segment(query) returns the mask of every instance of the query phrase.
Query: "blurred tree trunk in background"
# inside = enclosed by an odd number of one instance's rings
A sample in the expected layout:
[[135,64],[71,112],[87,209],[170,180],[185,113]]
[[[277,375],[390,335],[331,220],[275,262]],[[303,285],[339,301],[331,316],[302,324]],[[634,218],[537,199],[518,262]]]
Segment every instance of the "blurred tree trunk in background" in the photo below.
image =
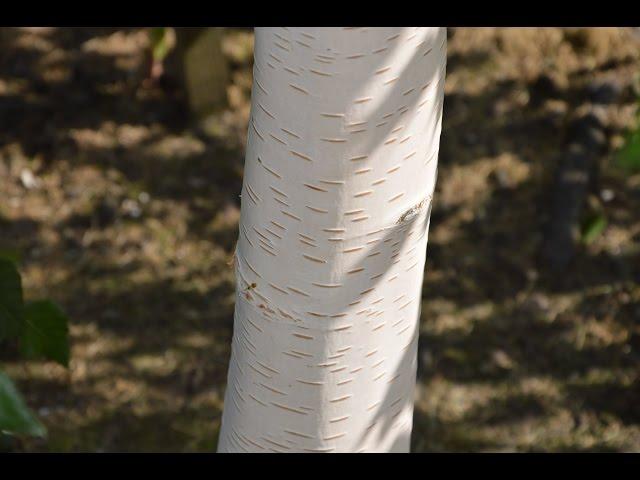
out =
[[446,30],[439,28],[257,28],[251,113],[242,197],[240,233],[235,256],[237,287],[232,351],[218,451],[293,452],[408,452],[410,444],[422,284],[432,195],[435,187],[441,121],[446,53]]
[[167,69],[173,77],[179,81],[186,94],[189,108],[198,117],[203,117],[227,106],[227,95],[226,90],[229,79],[229,67],[222,51],[223,28],[175,27],[176,45],[167,58]]

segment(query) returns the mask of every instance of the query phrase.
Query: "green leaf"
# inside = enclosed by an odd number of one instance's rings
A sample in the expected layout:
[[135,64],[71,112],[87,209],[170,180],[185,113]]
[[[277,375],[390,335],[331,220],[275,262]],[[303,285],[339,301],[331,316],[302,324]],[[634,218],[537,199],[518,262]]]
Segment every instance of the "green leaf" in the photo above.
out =
[[149,35],[152,48],[152,55],[154,60],[160,62],[165,58],[169,51],[169,46],[167,40],[167,27],[155,27],[151,29]]
[[0,259],[0,341],[18,336],[22,330],[23,324],[23,298],[21,278],[14,263],[10,260],[6,259]]
[[640,170],[640,129],[636,129],[635,131],[629,133],[623,147],[617,152],[616,159],[618,165],[623,168],[632,171],[636,171]]
[[42,437],[46,435],[46,429],[35,417],[27,407],[24,401],[11,381],[6,375],[0,372],[0,431],[12,434],[22,434]]
[[54,303],[48,300],[42,300],[26,303],[24,310],[24,329],[21,341],[22,354],[27,358],[43,358],[54,361],[66,367],[68,366],[70,353],[68,334],[68,319],[62,310]]
[[605,216],[602,214],[600,214],[590,218],[584,225],[582,231],[582,241],[587,244],[591,243],[603,232],[607,225],[607,221]]
[[20,252],[16,250],[12,249],[6,249],[0,248],[0,259],[2,259],[10,261],[16,265],[20,262]]

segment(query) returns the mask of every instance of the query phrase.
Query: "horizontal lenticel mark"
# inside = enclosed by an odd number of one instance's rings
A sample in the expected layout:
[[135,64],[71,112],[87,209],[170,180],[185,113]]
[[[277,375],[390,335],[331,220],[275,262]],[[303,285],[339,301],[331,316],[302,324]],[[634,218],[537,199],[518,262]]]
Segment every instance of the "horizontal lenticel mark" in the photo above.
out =
[[264,138],[262,134],[260,133],[255,125],[255,123],[253,120],[251,123],[253,129],[260,139],[264,141]]
[[310,68],[309,71],[317,75],[328,77],[334,76],[333,75],[333,74]]
[[316,241],[313,237],[306,235],[302,233],[298,233],[298,235],[304,238],[314,242]]
[[291,350],[291,354],[292,353],[304,358],[312,358],[313,356],[312,354],[295,350]]
[[299,152],[298,152],[291,150],[290,149],[290,153],[298,157],[307,161],[312,162],[313,160],[309,157]]
[[303,184],[303,185],[313,190],[326,193],[328,190],[322,188],[317,186],[306,183]]
[[259,243],[259,247],[261,247],[264,251],[273,256],[276,256],[276,254],[272,252],[272,251],[265,247],[263,243]]
[[301,137],[294,133],[289,130],[285,129],[286,128],[281,128],[281,130],[289,135],[294,137],[295,138],[300,139]]
[[342,331],[346,330],[351,329],[353,325],[345,325],[337,327],[336,327],[332,330],[335,331]]
[[288,394],[268,385],[261,382],[260,381],[259,385],[275,393],[285,396]]
[[268,93],[261,84],[257,78],[256,77],[255,82],[256,84],[262,92],[266,95],[268,95]]
[[338,403],[346,400],[352,397],[354,395],[348,394],[350,395],[346,395],[332,399],[329,400],[330,403]]
[[323,263],[323,264],[327,263],[326,260],[325,260],[315,257],[305,254],[303,254],[301,255],[311,261],[318,263]]
[[337,423],[346,420],[352,416],[349,415],[344,415],[346,416],[337,417],[329,420],[329,423]]
[[286,228],[280,224],[272,220],[271,219],[270,223],[279,228],[286,231]]
[[315,338],[312,336],[302,334],[298,333],[292,333],[293,336],[303,339],[307,340],[311,340]]
[[294,84],[289,84],[289,86],[298,91],[306,95],[309,95],[309,92],[303,88]]
[[297,288],[291,286],[287,286],[288,289],[293,292],[301,295],[306,297],[310,297],[311,296],[307,293]]
[[282,205],[288,207],[292,206],[289,204],[277,197],[273,197],[274,201],[275,200]]
[[263,163],[259,157],[258,156],[258,161],[267,171],[275,176],[279,179],[281,179],[282,178],[280,174],[279,174],[275,171]]
[[309,381],[298,379],[296,379],[297,382],[308,385],[319,386],[325,385],[325,382],[317,381]]
[[267,115],[273,119],[275,119],[275,115],[274,117],[261,103],[258,103],[258,105]]
[[410,304],[412,303],[412,300],[411,300],[407,302],[398,308],[400,309],[398,310],[402,310]]
[[265,231],[266,231],[279,239],[280,239],[284,238],[278,234],[277,234],[271,230],[269,228],[265,227]]
[[353,210],[345,212],[344,211],[344,215],[355,215],[361,213],[362,213],[366,210],[362,209],[355,209],[357,210]]
[[268,283],[269,285],[270,286],[276,290],[286,295],[290,294],[285,290],[272,283]]
[[339,180],[319,180],[319,182],[324,184],[331,185],[344,185],[345,183],[345,181]]
[[309,435],[303,434],[297,432],[286,430],[284,430],[284,432],[292,435],[297,436],[303,438],[312,439],[315,438]]
[[359,192],[353,195],[356,198],[365,196],[369,195],[373,193],[373,190],[369,190],[365,191]]
[[315,212],[324,214],[328,213],[328,210],[310,206],[308,205],[305,206],[305,207]]
[[319,367],[326,368],[332,367],[338,364],[338,362],[321,362],[323,363],[319,363],[315,366]]
[[267,405],[267,404],[263,402],[254,396],[253,394],[249,393],[248,396],[258,403],[266,407]]
[[271,402],[271,404],[277,407],[294,413],[303,415],[307,415],[307,412],[300,410],[284,405],[275,402]]

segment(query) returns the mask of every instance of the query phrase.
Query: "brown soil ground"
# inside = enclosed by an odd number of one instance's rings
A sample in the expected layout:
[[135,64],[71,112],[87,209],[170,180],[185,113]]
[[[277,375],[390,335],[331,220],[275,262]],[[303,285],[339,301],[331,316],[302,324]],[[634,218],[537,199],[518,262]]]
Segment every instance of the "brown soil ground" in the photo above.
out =
[[[640,176],[616,170],[611,153],[635,115],[634,82],[640,69],[640,42],[624,29],[461,29],[450,30],[448,71],[438,185],[433,212],[423,295],[419,383],[413,438],[413,451],[640,451]],[[6,358],[0,364],[18,383],[28,402],[50,430],[48,440],[25,440],[14,448],[31,451],[212,451],[215,447],[223,396],[232,325],[234,277],[228,265],[236,240],[244,145],[250,100],[252,32],[245,30],[227,30],[224,47],[233,67],[233,82],[228,89],[230,107],[210,121],[207,129],[195,128],[181,105],[179,92],[166,85],[142,86],[148,69],[146,32],[139,29],[3,29],[0,35],[0,247],[20,250],[27,298],[53,297],[71,317],[72,359],[69,370],[44,362],[20,363]],[[607,117],[608,149],[588,201],[591,209],[605,211],[609,225],[596,240],[579,248],[566,273],[552,275],[539,255],[549,211],[553,176],[565,147],[566,125],[580,109],[593,109]],[[614,84],[615,98],[600,98],[595,106],[592,93],[600,82]]]

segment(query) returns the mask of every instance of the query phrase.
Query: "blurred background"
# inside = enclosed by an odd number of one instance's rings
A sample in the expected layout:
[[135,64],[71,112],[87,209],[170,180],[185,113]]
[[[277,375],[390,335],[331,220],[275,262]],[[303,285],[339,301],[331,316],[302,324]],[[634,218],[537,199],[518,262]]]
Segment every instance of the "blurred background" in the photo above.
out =
[[[92,28],[1,28],[0,33],[0,249],[16,258],[26,299],[53,299],[69,318],[70,358],[67,368],[51,361],[24,360],[10,340],[0,344],[0,368],[16,385],[29,408],[49,432],[46,437],[5,436],[0,449],[15,451],[213,451],[216,445],[232,333],[234,278],[231,261],[236,238],[252,75],[253,35],[252,29]],[[417,451],[640,451],[640,138],[637,132],[640,85],[640,37],[632,29],[450,28],[443,130],[423,292],[417,397],[412,450]]]

